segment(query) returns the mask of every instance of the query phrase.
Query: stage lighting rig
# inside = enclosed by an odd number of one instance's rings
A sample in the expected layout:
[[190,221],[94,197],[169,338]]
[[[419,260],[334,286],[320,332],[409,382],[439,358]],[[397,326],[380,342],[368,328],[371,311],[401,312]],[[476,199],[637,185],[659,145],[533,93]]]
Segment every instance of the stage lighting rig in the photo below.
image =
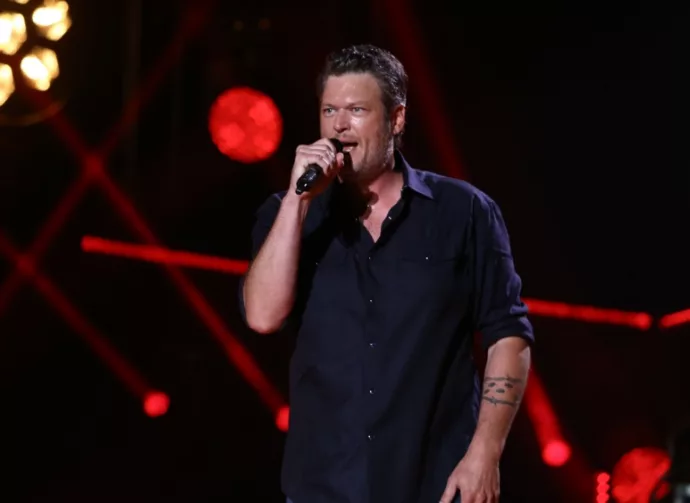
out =
[[25,89],[30,92],[41,92],[49,90],[60,73],[60,67],[56,43],[61,40],[71,27],[71,20],[68,2],[64,0],[0,0],[0,109],[4,113],[21,90]]

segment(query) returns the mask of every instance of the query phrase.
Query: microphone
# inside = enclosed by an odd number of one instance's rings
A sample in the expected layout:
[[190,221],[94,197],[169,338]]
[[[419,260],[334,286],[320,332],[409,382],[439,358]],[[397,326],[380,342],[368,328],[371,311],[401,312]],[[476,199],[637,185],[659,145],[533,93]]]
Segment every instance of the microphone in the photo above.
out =
[[[319,177],[323,175],[323,170],[318,164],[309,164],[304,174],[300,176],[296,183],[296,187],[295,192],[299,195],[310,190],[317,181]],[[328,140],[333,144],[336,149],[336,152],[340,153],[343,149],[343,145],[339,140],[332,138]]]

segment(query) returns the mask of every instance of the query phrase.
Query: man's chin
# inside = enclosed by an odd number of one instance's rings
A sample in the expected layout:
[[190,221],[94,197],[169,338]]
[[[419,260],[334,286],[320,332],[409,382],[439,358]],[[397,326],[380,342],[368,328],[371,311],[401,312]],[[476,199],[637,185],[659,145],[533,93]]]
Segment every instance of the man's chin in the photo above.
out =
[[357,181],[359,178],[359,174],[353,167],[349,166],[344,166],[339,173],[339,177],[344,181],[353,182]]

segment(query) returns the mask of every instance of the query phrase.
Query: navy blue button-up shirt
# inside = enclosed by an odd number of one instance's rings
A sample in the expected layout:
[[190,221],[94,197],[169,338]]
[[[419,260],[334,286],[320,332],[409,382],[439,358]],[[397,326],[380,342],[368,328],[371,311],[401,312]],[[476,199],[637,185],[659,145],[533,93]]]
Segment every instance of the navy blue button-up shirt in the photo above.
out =
[[[304,225],[297,301],[290,321],[296,325],[298,336],[290,367],[290,426],[286,442],[282,475],[282,489],[296,503],[438,503],[450,473],[464,455],[474,431],[479,407],[479,380],[472,357],[474,334],[480,332],[484,348],[505,337],[520,336],[532,343],[533,333],[520,297],[522,283],[514,268],[509,239],[499,207],[486,195],[466,182],[411,168],[398,151],[395,168],[403,172],[404,186],[400,200],[385,219],[379,239],[375,243],[349,206],[343,191],[337,181],[311,203]],[[279,210],[284,193],[271,196],[259,210],[253,234],[254,253],[258,252]]]

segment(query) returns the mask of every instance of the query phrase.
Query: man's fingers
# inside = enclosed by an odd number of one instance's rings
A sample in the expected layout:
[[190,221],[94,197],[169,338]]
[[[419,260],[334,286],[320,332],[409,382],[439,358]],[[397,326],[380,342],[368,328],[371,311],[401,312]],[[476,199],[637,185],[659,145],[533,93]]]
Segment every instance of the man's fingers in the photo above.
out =
[[470,492],[470,490],[461,491],[461,503],[488,503],[488,501],[484,499],[481,495],[481,493],[477,493],[476,491]]
[[306,155],[300,157],[299,161],[302,166],[306,169],[310,165],[314,164],[319,166],[322,170],[324,174],[328,175],[331,169],[331,164],[328,160],[323,157],[319,155]]
[[322,143],[316,143],[308,145],[302,145],[298,146],[297,151],[298,155],[301,152],[327,152],[334,155],[336,154],[336,150],[330,142],[325,141]]
[[320,147],[310,146],[306,146],[298,149],[297,151],[297,155],[319,155],[327,157],[333,159],[335,158],[335,154],[336,153],[324,146]]
[[316,164],[323,168],[325,172],[328,171],[329,167],[335,165],[336,159],[334,154],[328,151],[319,151],[303,150],[298,153],[298,159],[299,163],[306,167],[308,164]]
[[324,146],[330,150],[335,154],[336,150],[333,144],[330,140],[329,138],[322,138],[310,145],[313,146]]

